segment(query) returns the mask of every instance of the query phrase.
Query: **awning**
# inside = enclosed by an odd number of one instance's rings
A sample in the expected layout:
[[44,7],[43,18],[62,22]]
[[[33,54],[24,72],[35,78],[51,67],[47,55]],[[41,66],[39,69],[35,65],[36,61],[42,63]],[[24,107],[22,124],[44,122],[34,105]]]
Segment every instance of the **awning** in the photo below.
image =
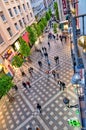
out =
[[26,32],[22,35],[22,39],[28,43],[31,41],[29,39],[28,36],[29,35],[28,32]]

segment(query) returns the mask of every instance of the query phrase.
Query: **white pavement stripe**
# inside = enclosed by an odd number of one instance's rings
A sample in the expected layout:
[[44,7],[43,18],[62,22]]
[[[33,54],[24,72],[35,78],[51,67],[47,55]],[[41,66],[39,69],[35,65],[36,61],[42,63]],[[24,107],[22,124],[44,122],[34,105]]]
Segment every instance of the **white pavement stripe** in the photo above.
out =
[[30,84],[33,85],[34,84],[42,78],[45,76],[42,76],[36,80],[32,83]]
[[31,110],[33,113],[34,109],[33,106],[31,104],[28,99],[24,96],[24,95],[21,91],[19,92],[22,97]]
[[22,127],[27,123],[34,117],[32,116],[30,116],[30,117],[26,119],[23,123],[20,123],[22,124],[18,126],[15,130],[20,130],[21,126]]
[[45,130],[50,130],[42,119],[38,116],[37,118],[40,123],[44,129]]
[[[46,103],[45,102],[45,106],[44,104],[42,108],[44,109],[47,105],[48,105],[54,100],[62,93],[64,92],[62,91],[61,91],[58,93]],[[70,82],[70,85],[69,83],[67,87],[68,87],[72,84]]]

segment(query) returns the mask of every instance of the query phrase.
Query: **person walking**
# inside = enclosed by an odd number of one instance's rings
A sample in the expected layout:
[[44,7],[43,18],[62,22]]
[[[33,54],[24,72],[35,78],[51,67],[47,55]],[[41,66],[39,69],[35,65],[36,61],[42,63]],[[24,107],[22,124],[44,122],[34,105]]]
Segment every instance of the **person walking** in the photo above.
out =
[[59,58],[60,57],[56,56],[54,58],[56,65],[58,63],[59,65]]
[[48,59],[48,53],[46,52],[44,53],[45,59]]
[[48,45],[50,49],[50,42],[48,40]]
[[65,83],[63,82],[62,81],[62,86],[63,90],[63,92],[66,87]]
[[33,74],[33,68],[31,67],[29,68],[28,69],[29,73],[31,77],[33,77],[32,72]]
[[44,48],[44,52],[47,52],[47,48],[45,46]]
[[42,66],[42,62],[40,61],[38,61],[38,64],[41,69]]
[[37,104],[37,108],[40,113],[42,113],[42,109],[40,104],[38,102]]
[[56,76],[56,73],[54,69],[52,72],[52,74],[55,80]]
[[59,40],[58,35],[57,33],[57,40]]
[[63,37],[60,35],[59,37],[62,44],[63,46]]
[[16,90],[14,91],[18,91],[18,89],[17,85],[15,85],[12,87]]
[[21,71],[22,76],[26,76],[26,75],[24,71]]
[[47,59],[47,61],[49,69],[50,69],[50,66],[51,64],[49,59]]
[[26,83],[29,87],[30,89],[31,87],[30,82],[28,80]]
[[62,83],[59,79],[58,82],[58,84],[60,88],[60,92],[62,89]]
[[42,47],[42,51],[44,54],[44,47]]
[[27,89],[27,87],[26,83],[22,81],[22,84],[25,89]]

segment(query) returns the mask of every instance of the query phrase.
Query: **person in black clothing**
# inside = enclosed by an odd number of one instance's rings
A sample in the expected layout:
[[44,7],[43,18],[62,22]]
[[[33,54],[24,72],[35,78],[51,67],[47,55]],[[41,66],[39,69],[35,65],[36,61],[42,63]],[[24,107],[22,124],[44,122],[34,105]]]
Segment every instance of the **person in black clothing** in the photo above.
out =
[[50,49],[50,42],[48,40],[48,45]]
[[62,86],[63,90],[67,87],[66,86],[64,82],[62,82]]
[[21,71],[22,76],[26,76],[26,75],[24,71]]
[[42,47],[42,48],[43,53],[45,48],[43,47]]
[[55,56],[54,59],[57,65],[57,62],[59,65],[59,57],[57,56]]
[[48,53],[46,51],[44,54],[45,58],[49,59],[48,58]]
[[42,66],[42,62],[40,61],[38,61],[38,64],[41,69]]
[[27,89],[27,86],[25,82],[22,82],[23,87]]
[[41,114],[42,111],[41,106],[38,102],[37,104],[37,108]]
[[13,87],[15,90],[16,92],[18,89],[17,85],[14,85]]

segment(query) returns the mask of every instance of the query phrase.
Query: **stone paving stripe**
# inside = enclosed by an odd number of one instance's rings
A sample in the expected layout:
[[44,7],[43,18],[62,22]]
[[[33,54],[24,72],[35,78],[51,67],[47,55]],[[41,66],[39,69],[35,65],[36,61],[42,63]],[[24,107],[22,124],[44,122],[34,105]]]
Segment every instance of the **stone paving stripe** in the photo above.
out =
[[27,123],[34,117],[32,116],[31,116],[27,119],[22,123],[20,123],[22,124],[18,126],[15,130],[20,130],[21,126],[22,127]]
[[[45,107],[58,97],[63,91],[61,91],[58,93],[51,99],[46,103],[45,104],[42,108],[44,109]],[[69,83],[67,87],[68,87],[72,84],[70,82],[70,85]]]
[[37,118],[40,123],[45,130],[50,130],[41,118],[38,116]]
[[22,92],[19,92],[23,99],[29,107],[33,113],[34,109],[30,102],[29,103],[29,99],[28,101],[27,99]]

